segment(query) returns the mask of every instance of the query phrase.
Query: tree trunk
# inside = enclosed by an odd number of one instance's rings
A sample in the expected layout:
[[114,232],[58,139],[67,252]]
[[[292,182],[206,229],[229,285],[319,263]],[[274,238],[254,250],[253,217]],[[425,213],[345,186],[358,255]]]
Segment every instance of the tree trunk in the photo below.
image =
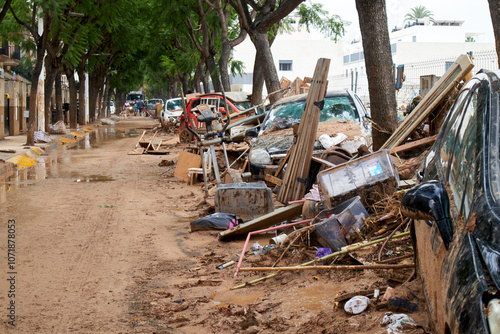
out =
[[79,84],[79,88],[78,99],[79,103],[78,108],[78,124],[83,125],[85,125],[86,121],[85,113],[86,107],[85,95],[86,91],[85,86],[86,81],[85,70],[85,66],[79,66],[78,68]]
[[90,74],[88,79],[89,81],[89,102],[88,100],[89,106],[89,119],[91,123],[93,123],[95,119],[96,108],[97,104],[98,92],[99,88],[98,87],[98,74],[94,72],[95,73]]
[[355,0],[359,18],[363,46],[370,99],[371,116],[373,123],[372,129],[373,151],[378,150],[390,136],[397,127],[397,119],[394,76],[393,69],[393,64],[390,46],[386,9],[384,0],[365,1],[361,0]]
[[201,79],[203,84],[203,93],[208,94],[206,93],[210,93],[210,86],[208,78],[206,71],[206,69],[205,67],[202,71],[201,75]]
[[495,37],[495,47],[498,59],[497,60],[499,69],[500,67],[500,1],[498,0],[488,0],[490,10],[490,14],[492,22],[494,35]]
[[40,38],[40,42],[37,46],[37,58],[32,78],[32,82],[30,94],[29,113],[29,117],[27,139],[27,146],[34,146],[34,134],[37,123],[37,103],[38,85],[39,77],[43,67],[45,49],[42,43],[43,38]]
[[193,85],[196,91],[196,92],[200,93],[202,92],[201,85],[201,81],[203,70],[204,68],[203,63],[198,63],[197,66],[193,79]]
[[58,69],[53,66],[53,59],[50,55],[50,53],[47,53],[45,61],[45,68],[46,72],[44,86],[44,94],[45,116],[45,132],[49,132],[52,121],[52,107],[51,109],[52,101],[52,93],[54,85],[55,77]]
[[109,76],[106,76],[105,81],[104,91],[103,96],[103,104],[102,102],[103,107],[103,111],[100,111],[100,118],[105,117],[110,117],[109,104],[110,99],[109,96],[110,89],[109,86]]
[[70,100],[69,121],[70,125],[70,129],[77,129],[78,127],[77,112],[77,99],[78,101],[76,82],[74,76],[74,71],[69,69],[65,68],[65,72],[68,80],[69,86]]
[[189,92],[190,92],[188,80],[189,79],[187,74],[183,74],[182,77],[182,85],[184,93],[187,94]]
[[255,106],[255,105],[259,105],[262,101],[262,94],[264,83],[264,75],[262,71],[262,67],[256,66],[255,65],[256,64],[261,63],[262,60],[259,58],[259,55],[256,55],[255,64],[254,63],[253,77],[252,81],[253,81],[252,87],[251,104]]
[[55,83],[55,90],[56,110],[56,122],[62,120],[64,120],[63,112],[62,91],[61,68],[60,70],[60,68],[56,70]]
[[216,92],[221,92],[222,90],[221,82],[220,82],[218,74],[215,60],[214,55],[210,54],[207,58],[205,62],[207,66],[207,68],[209,72],[210,77],[211,77],[215,93]]
[[[274,62],[267,33],[254,33],[253,37],[253,41],[256,49],[256,60],[254,66],[254,76],[258,67],[260,71],[262,71],[266,84],[268,94],[275,91],[280,89],[280,84],[277,71]],[[279,99],[278,93],[270,97],[270,102],[274,102]],[[253,88],[252,95],[262,95],[262,90],[259,92]]]
[[223,43],[221,52],[219,60],[219,65],[221,80],[222,87],[225,89],[223,90],[227,92],[231,91],[230,77],[229,75],[228,64],[230,57],[232,48],[230,44],[228,43]]

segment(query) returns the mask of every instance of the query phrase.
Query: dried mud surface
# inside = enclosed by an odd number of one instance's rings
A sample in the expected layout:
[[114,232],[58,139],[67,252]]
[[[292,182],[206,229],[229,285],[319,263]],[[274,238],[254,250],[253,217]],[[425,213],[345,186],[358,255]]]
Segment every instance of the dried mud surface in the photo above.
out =
[[[216,231],[189,232],[189,222],[211,210],[205,202],[200,184],[189,186],[173,177],[175,162],[184,144],[168,145],[169,155],[127,155],[135,146],[139,137],[129,135],[132,127],[142,134],[142,128],[157,125],[148,119],[132,118],[118,123],[113,129],[114,139],[86,149],[77,149],[48,156],[35,172],[24,172],[39,175],[33,180],[25,180],[23,175],[1,182],[0,252],[7,255],[7,220],[16,219],[16,245],[16,327],[9,325],[6,311],[8,284],[4,269],[0,282],[0,332],[15,333],[324,333],[387,333],[387,329],[379,323],[386,312],[402,313],[400,309],[381,307],[382,301],[372,303],[364,313],[353,316],[343,311],[343,302],[335,303],[334,297],[353,292],[396,287],[395,294],[417,305],[418,311],[407,312],[421,327],[405,330],[404,333],[430,333],[421,284],[418,279],[401,285],[412,273],[412,268],[398,271],[328,271],[312,270],[284,273],[252,286],[234,290],[233,287],[268,274],[256,272],[241,272],[234,278],[234,265],[221,270],[219,266],[238,257],[245,240],[218,241]],[[271,266],[281,254],[282,249],[275,249],[264,255],[247,253],[242,266]],[[291,252],[280,262],[280,266],[299,264],[315,258],[314,250],[299,248]],[[337,260],[337,264],[375,261],[379,247],[373,247]],[[411,241],[387,243],[386,248],[396,255],[411,251]],[[266,245],[274,234],[254,236],[251,241]],[[167,142],[177,135],[161,133],[157,136]],[[2,256],[1,266],[6,267],[6,256]]]

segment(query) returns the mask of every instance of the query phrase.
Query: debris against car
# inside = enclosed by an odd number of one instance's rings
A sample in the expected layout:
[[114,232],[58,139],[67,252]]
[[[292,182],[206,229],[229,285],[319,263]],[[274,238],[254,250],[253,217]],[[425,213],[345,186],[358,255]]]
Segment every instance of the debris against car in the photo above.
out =
[[492,333],[490,322],[497,322],[500,314],[498,309],[488,309],[489,302],[499,298],[500,278],[499,266],[500,260],[500,239],[499,182],[500,168],[498,156],[500,149],[498,142],[499,114],[498,95],[500,91],[499,72],[481,71],[464,86],[448,115],[433,147],[418,170],[420,184],[409,191],[402,199],[403,211],[407,216],[416,219],[414,226],[418,251],[419,267],[424,281],[433,322],[438,332],[467,333]]

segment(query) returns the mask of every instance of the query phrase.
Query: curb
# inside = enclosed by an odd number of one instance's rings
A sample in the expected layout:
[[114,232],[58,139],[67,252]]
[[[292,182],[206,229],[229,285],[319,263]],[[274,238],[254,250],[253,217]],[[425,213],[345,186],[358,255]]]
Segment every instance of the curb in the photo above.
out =
[[30,167],[37,163],[40,156],[45,155],[58,148],[64,146],[70,146],[85,138],[85,133],[89,133],[97,130],[97,128],[103,125],[97,124],[90,125],[85,125],[77,131],[84,131],[82,132],[72,131],[63,137],[52,140],[44,146],[40,147],[34,147],[23,153],[11,157],[5,160],[6,164],[0,167],[0,178],[7,177],[14,173],[16,169],[21,168],[19,169]]

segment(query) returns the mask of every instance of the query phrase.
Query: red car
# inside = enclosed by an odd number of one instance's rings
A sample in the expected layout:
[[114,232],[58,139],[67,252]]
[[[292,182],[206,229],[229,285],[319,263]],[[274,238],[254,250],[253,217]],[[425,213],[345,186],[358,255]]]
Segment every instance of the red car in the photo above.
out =
[[[226,107],[223,95],[219,93],[211,93],[197,96],[189,100],[186,106],[189,128],[193,128],[200,134],[206,133],[205,124],[197,121],[199,114],[191,110],[202,104],[207,104],[213,106],[225,117],[227,108]],[[243,118],[248,117],[248,113],[243,114],[238,116],[237,114],[247,109],[250,105],[249,101],[237,101],[227,96],[231,93],[227,93],[226,97],[231,117],[231,122],[239,120]],[[180,117],[179,138],[181,142],[190,142],[194,140],[194,136],[186,127],[185,117],[184,114]],[[218,128],[215,125],[214,128]]]

